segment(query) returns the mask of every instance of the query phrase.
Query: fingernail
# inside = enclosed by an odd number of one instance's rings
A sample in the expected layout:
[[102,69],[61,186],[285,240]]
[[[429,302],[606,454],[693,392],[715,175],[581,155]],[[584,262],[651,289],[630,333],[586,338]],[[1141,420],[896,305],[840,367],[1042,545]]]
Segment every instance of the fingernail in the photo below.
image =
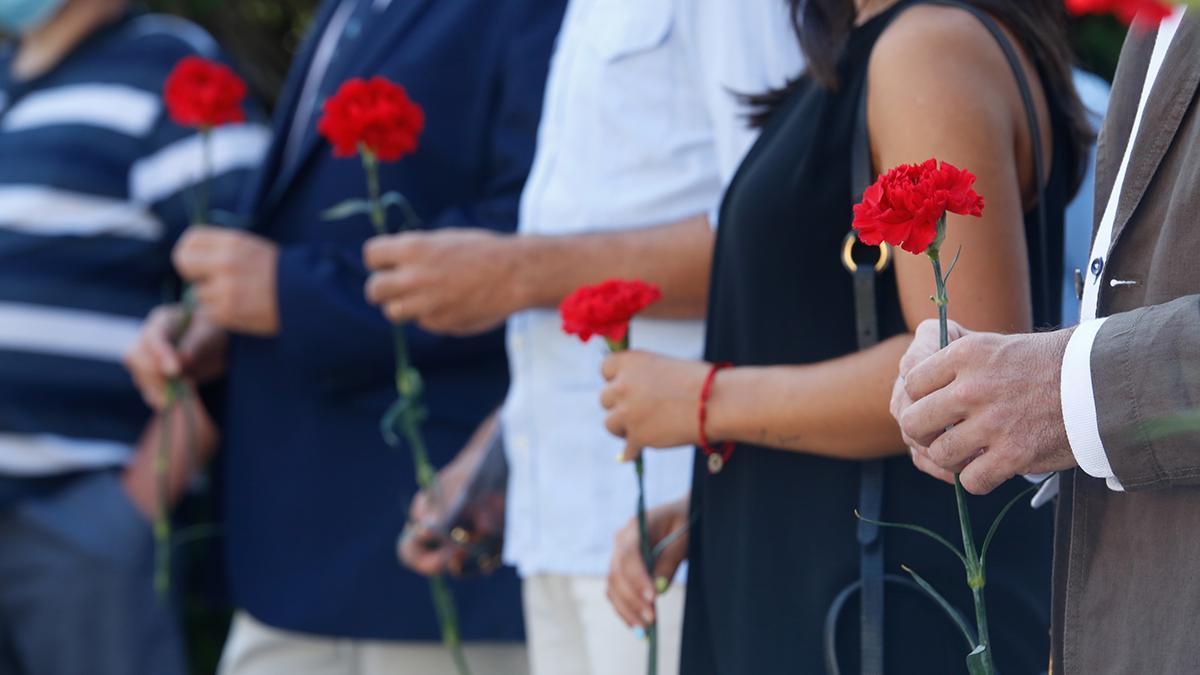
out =
[[636,626],[632,629],[635,636],[639,639],[645,639],[645,630],[640,626]]
[[655,601],[656,595],[654,591],[648,590],[643,593],[643,599],[651,603]]
[[623,451],[616,455],[615,459],[616,463],[621,464],[626,463],[625,454]]
[[648,610],[642,613],[642,617],[646,624],[651,624],[654,620],[654,613]]
[[656,590],[660,595],[666,593],[668,589],[670,584],[670,580],[665,577],[657,577],[655,581]]

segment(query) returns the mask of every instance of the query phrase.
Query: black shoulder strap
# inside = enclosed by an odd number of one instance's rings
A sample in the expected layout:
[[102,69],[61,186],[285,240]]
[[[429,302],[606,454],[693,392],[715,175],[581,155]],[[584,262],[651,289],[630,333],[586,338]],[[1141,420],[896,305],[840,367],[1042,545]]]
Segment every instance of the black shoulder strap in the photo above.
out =
[[[884,650],[884,583],[892,580],[885,575],[883,539],[878,527],[863,520],[881,520],[884,489],[884,461],[875,460],[861,463],[860,480],[858,541],[860,545],[860,622],[861,672],[865,675],[882,675]],[[1037,220],[1043,288],[1039,290],[1048,309],[1055,302],[1049,258],[1049,239],[1045,200],[1045,171],[1042,139],[1032,92],[1014,46],[994,19],[977,8],[960,0],[925,0],[925,4],[936,4],[958,7],[972,14],[987,28],[1003,51],[1018,85],[1030,131],[1037,189]],[[843,257],[854,278],[858,346],[860,350],[872,347],[880,341],[874,279],[883,266],[855,262],[852,250],[855,244],[848,237]],[[859,97],[851,149],[851,183],[856,197],[873,182],[872,156],[867,116],[868,104],[867,85],[864,81]],[[831,631],[841,603],[836,603],[826,624],[826,659],[829,672],[838,672]]]

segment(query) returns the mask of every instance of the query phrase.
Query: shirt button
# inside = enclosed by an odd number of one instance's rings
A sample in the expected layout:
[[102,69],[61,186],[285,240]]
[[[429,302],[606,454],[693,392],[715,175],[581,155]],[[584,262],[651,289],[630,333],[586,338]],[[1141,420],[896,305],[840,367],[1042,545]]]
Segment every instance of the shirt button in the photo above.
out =
[[1091,262],[1090,271],[1093,276],[1098,279],[1103,272],[1104,264],[1104,259],[1098,257]]

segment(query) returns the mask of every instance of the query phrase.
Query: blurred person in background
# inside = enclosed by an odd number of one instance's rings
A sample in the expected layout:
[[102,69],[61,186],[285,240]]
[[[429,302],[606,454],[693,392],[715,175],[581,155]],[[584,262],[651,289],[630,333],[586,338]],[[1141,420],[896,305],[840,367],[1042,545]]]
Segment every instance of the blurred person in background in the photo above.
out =
[[[169,253],[188,222],[190,192],[199,180],[199,137],[167,119],[160,95],[169,71],[184,56],[219,57],[216,44],[200,29],[179,19],[133,12],[125,0],[0,0],[0,33],[16,37],[0,49],[0,671],[4,675],[175,675],[184,671],[182,646],[166,600],[157,596],[153,583],[153,542],[149,524],[158,511],[153,461],[158,445],[157,424],[121,364],[145,316],[174,281]],[[213,131],[213,206],[230,210],[238,189],[266,150],[268,131],[246,123]],[[171,441],[171,498],[178,498],[193,471],[181,432]],[[194,406],[199,458],[207,458],[216,446],[215,430],[200,406]]]
[[[518,200],[530,167],[551,48],[562,19],[562,0],[439,2],[432,0],[326,0],[293,67],[276,113],[274,146],[247,196],[255,224],[252,233],[197,227],[174,250],[178,270],[195,285],[208,317],[193,324],[191,336],[209,345],[228,333],[228,415],[223,421],[227,566],[237,612],[220,667],[223,675],[398,674],[431,675],[455,671],[442,645],[427,581],[399,566],[394,550],[416,483],[409,451],[386,446],[379,429],[380,418],[395,398],[391,325],[364,297],[363,243],[374,233],[366,217],[329,223],[321,214],[333,205],[365,195],[365,176],[356,160],[337,159],[316,131],[324,100],[349,78],[382,75],[403,86],[425,112],[426,126],[416,154],[379,168],[382,186],[406,194],[428,229],[465,228],[486,232],[511,232],[516,226]],[[410,325],[407,337],[413,365],[422,373],[428,417],[422,429],[434,464],[446,464],[505,395],[507,371],[502,334],[494,330],[466,339],[437,336]],[[511,570],[453,586],[468,659],[490,675],[526,672],[518,585]],[[153,316],[144,329],[135,374],[148,398],[161,400],[164,378],[180,368],[166,338],[174,309]]]
[[[688,359],[700,356],[714,231],[711,213],[754,134],[737,94],[782,85],[803,68],[783,3],[772,0],[696,2],[677,0],[571,0],[554,58],[533,169],[522,199],[519,237],[472,228],[381,237],[368,244],[367,263],[377,270],[367,290],[394,322],[415,321],[430,331],[458,335],[482,334],[508,322],[508,351],[513,383],[502,412],[481,429],[480,444],[502,432],[510,468],[505,559],[521,573],[532,669],[536,675],[623,675],[644,669],[648,651],[640,629],[658,618],[660,672],[677,673],[684,595],[679,584],[659,598],[658,613],[625,611],[631,602],[608,602],[654,593],[654,583],[644,569],[634,583],[607,584],[610,558],[637,550],[631,520],[637,498],[633,468],[613,461],[624,445],[603,430],[603,412],[596,400],[602,385],[599,367],[607,349],[601,339],[587,344],[563,334],[556,306],[575,288],[613,278],[639,278],[659,283],[666,297],[630,330],[634,345]],[[678,450],[647,458],[646,479],[649,504],[656,505],[685,497],[690,480],[691,453]],[[405,553],[410,565],[427,574],[444,570],[453,558],[429,531],[408,538]],[[425,499],[416,501],[413,521],[437,520]],[[446,484],[457,480],[459,461],[442,473]]]

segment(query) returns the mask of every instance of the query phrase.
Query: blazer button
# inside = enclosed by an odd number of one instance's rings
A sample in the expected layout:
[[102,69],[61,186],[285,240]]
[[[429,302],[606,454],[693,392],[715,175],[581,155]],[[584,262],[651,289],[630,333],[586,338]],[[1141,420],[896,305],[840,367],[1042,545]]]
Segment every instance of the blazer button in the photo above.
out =
[[1103,272],[1104,264],[1104,260],[1098,257],[1091,262],[1090,271],[1093,276],[1098,279]]

